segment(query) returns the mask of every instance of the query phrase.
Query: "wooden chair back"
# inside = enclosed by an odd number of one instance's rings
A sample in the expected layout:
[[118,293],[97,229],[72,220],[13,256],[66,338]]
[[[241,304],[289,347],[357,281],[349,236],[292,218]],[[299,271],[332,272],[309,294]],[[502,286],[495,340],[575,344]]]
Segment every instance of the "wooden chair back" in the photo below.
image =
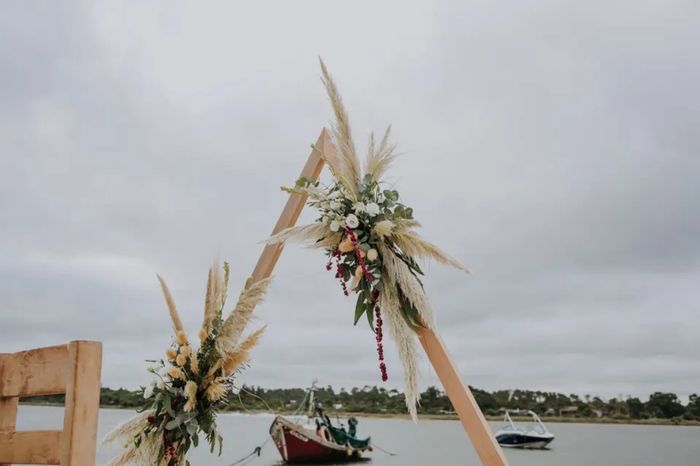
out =
[[[70,466],[95,466],[102,355],[102,346],[100,342],[86,341],[73,341],[67,344],[7,354],[0,354],[0,466],[15,464],[36,464]],[[47,395],[65,394],[65,408],[63,430],[15,431],[18,401],[20,397]]]

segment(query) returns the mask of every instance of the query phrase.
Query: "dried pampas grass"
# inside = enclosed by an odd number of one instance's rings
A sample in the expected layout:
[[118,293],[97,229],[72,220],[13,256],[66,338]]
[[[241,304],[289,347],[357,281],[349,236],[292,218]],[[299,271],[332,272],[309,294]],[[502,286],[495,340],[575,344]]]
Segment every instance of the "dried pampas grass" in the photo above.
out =
[[227,357],[223,364],[223,370],[226,375],[231,375],[250,359],[250,350],[256,345],[268,326],[263,326],[263,327],[254,332],[238,345],[235,351]]
[[[322,59],[319,58],[322,72],[322,81],[325,87],[334,112],[336,119],[332,129],[333,140],[339,155],[337,163],[328,163],[334,175],[347,191],[348,195],[356,201],[359,197],[358,184],[361,177],[360,166],[351,132],[348,116],[335,84]],[[332,162],[329,159],[325,162]]]
[[218,352],[223,358],[235,351],[238,341],[251,318],[254,308],[263,300],[271,279],[269,278],[254,282],[249,278],[244,289],[241,293],[234,309],[224,322],[221,332],[217,338],[215,344]]
[[217,262],[209,269],[207,287],[205,298],[204,316],[203,320],[202,329],[200,333],[201,340],[205,340],[211,333],[214,320],[218,317],[220,317],[221,311],[226,299],[226,291],[228,287],[229,265],[226,261],[224,264],[224,278],[221,274],[221,269]]
[[147,418],[153,414],[153,410],[147,410],[138,415],[118,425],[103,438],[102,443],[107,444],[132,437],[141,431],[148,423]]
[[433,312],[421,283],[404,262],[395,254],[393,250],[380,242],[379,247],[379,251],[383,259],[383,271],[390,285],[399,289],[408,300],[416,309],[420,318],[420,324],[430,328],[434,327],[434,317]]
[[265,244],[276,244],[283,243],[290,241],[305,243],[311,246],[315,245],[319,242],[324,240],[325,237],[330,236],[335,236],[331,230],[324,224],[318,223],[306,224],[308,225],[296,226],[287,228],[265,240]]
[[393,233],[391,239],[406,255],[423,259],[432,259],[441,264],[448,265],[465,272],[469,274],[469,270],[458,261],[450,256],[435,245],[423,239],[416,233],[409,230],[403,229]]
[[[144,435],[140,447],[136,447],[133,443],[129,442],[127,448],[118,456],[110,461],[107,466],[122,466],[130,464],[136,465],[149,466],[156,464],[160,445],[157,438],[151,435]],[[116,442],[125,443],[141,432],[148,424],[148,418],[154,414],[154,410],[147,410],[142,413],[120,424],[114,429],[102,440],[102,444],[108,444]]]
[[418,353],[415,342],[415,332],[406,325],[395,286],[385,286],[380,293],[380,301],[383,315],[386,321],[391,339],[394,341],[403,370],[405,403],[412,419],[417,422],[417,404],[421,398],[417,383],[419,374]]
[[378,180],[382,179],[385,173],[393,161],[396,157],[395,149],[397,145],[388,143],[391,127],[390,125],[386,130],[378,147],[375,144],[374,132],[370,136],[370,140],[368,150],[365,172],[371,176],[374,180]]
[[159,281],[164,295],[172,322],[175,333],[176,334],[182,330],[184,333],[184,328],[178,313],[173,299],[169,289],[163,278],[159,275],[156,275]]

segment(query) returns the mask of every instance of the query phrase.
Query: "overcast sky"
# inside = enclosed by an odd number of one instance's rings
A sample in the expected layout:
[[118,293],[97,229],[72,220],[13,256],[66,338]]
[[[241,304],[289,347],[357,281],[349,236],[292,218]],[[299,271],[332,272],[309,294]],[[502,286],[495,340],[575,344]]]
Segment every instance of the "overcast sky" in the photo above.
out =
[[[12,351],[84,338],[104,342],[103,386],[134,388],[148,380],[143,359],[159,357],[169,342],[170,324],[155,276],[158,271],[168,280],[187,327],[194,336],[199,327],[207,268],[215,257],[232,263],[232,295],[237,295],[286,199],[279,186],[294,182],[331,110],[319,79],[318,54],[324,57],[343,94],[360,148],[371,131],[392,124],[401,155],[390,177],[424,226],[423,233],[474,270],[471,277],[435,264],[427,266],[426,288],[438,315],[440,330],[467,383],[486,389],[530,388],[583,394],[647,396],[652,391],[700,392],[700,87],[700,3],[693,1],[451,1],[439,2],[141,2],[6,2],[0,16],[0,351]],[[338,388],[380,383],[373,337],[366,325],[352,326],[354,299],[344,298],[321,253],[290,244],[280,260],[267,301],[259,308],[255,324],[270,327],[241,382],[269,387],[307,386],[314,378]],[[392,346],[387,345],[389,388],[402,388],[401,369]],[[439,383],[425,359],[421,387]]]

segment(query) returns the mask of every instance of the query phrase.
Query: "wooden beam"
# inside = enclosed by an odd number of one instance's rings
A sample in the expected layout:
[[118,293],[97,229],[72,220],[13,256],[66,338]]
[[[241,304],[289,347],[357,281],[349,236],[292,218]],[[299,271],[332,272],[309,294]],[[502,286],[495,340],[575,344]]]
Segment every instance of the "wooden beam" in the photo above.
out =
[[[313,149],[299,177],[305,177],[313,179],[318,179],[324,164],[318,152],[320,150],[335,157],[335,148],[332,143],[327,130],[323,128]],[[287,228],[291,227],[295,225],[304,206],[308,196],[299,194],[290,194],[279,218],[272,231],[271,235],[276,234]],[[273,245],[266,245],[256,265],[251,277],[253,283],[271,276],[273,270],[283,250],[283,244],[275,244]]]
[[[53,430],[51,431],[7,432],[0,432],[0,461],[9,464],[48,464],[58,465],[60,460],[59,455],[62,432]],[[81,463],[73,463],[77,465]]]
[[484,416],[468,386],[462,382],[457,368],[450,356],[441,338],[432,330],[426,327],[419,327],[417,331],[418,337],[453,406],[483,465],[504,466],[508,464],[502,450],[496,441]]

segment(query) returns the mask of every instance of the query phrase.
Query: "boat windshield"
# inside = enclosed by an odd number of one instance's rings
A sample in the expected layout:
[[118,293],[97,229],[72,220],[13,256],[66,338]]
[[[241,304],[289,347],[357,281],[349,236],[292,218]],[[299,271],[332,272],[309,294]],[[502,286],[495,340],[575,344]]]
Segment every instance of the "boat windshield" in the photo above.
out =
[[[515,431],[522,433],[533,432],[540,434],[546,434],[549,432],[537,415],[533,411],[526,412],[532,417],[532,421],[529,423],[516,423],[511,419],[510,412],[506,412],[505,418],[504,420],[507,424],[506,428]],[[514,411],[513,414],[525,414],[521,411]]]

